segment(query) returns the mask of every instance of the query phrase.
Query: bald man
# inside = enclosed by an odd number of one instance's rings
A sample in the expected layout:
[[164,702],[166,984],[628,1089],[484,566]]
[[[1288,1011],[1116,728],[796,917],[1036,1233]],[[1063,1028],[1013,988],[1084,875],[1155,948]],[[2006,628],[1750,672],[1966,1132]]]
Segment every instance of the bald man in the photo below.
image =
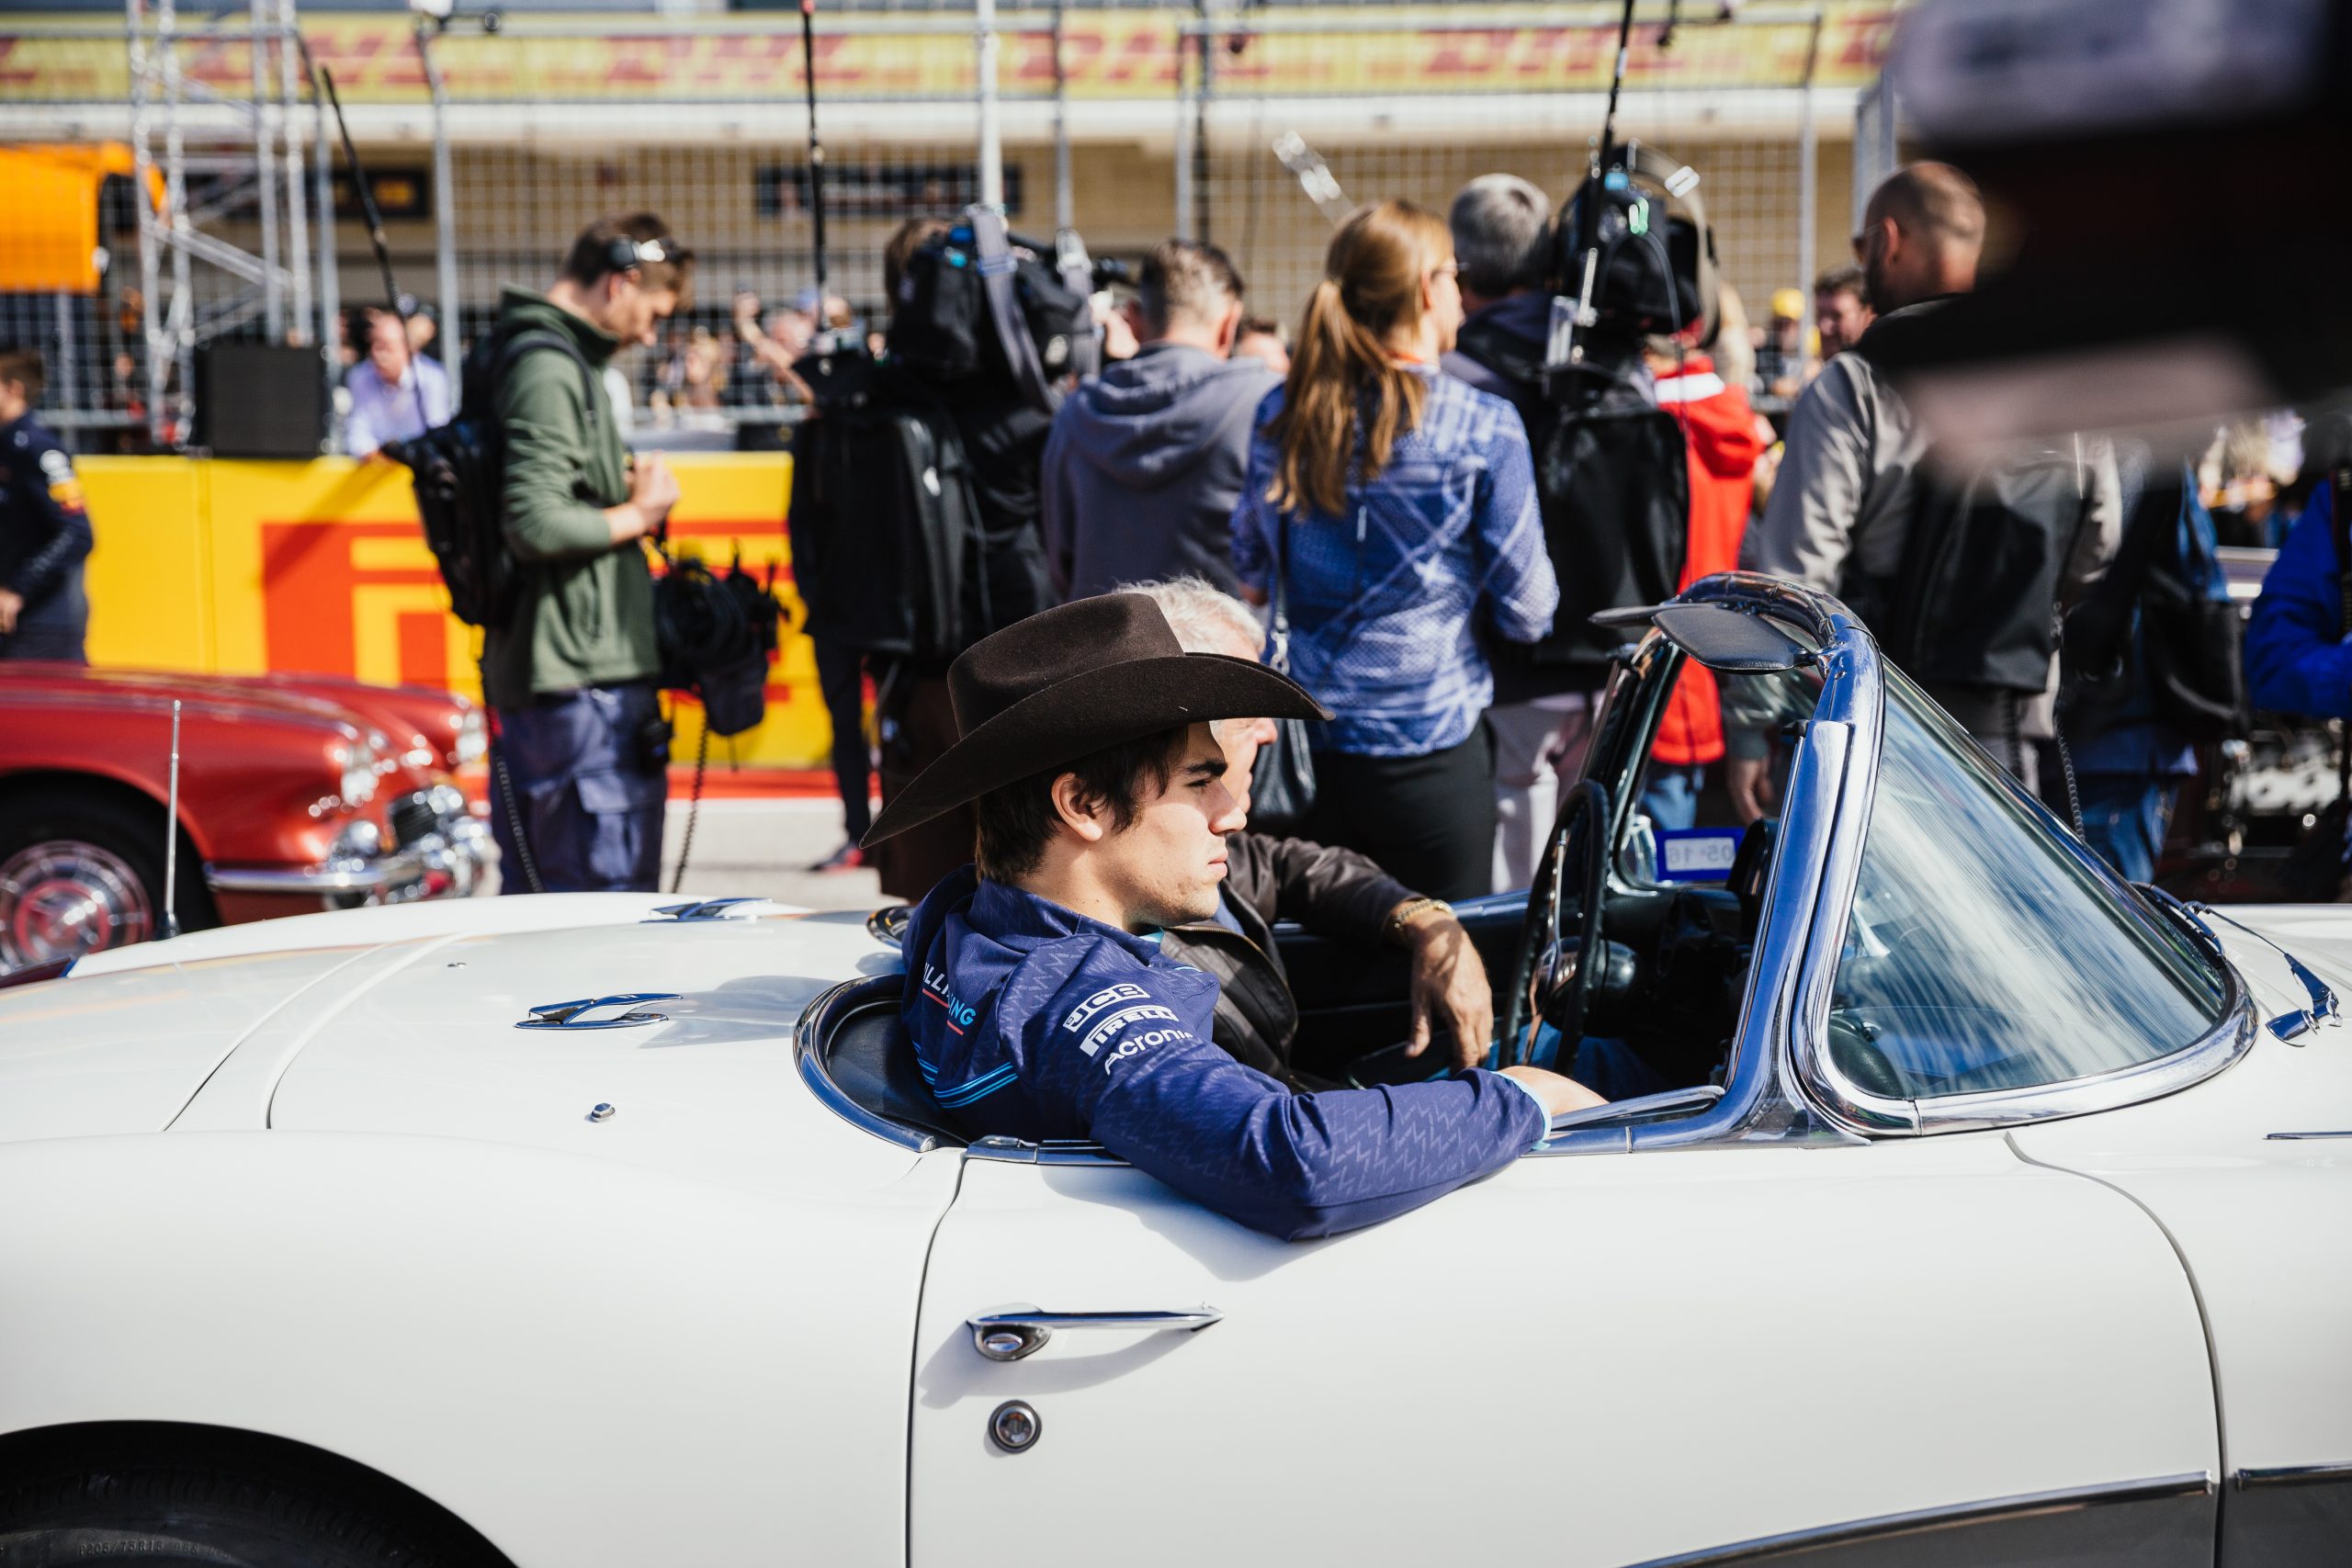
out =
[[[1924,496],[1918,468],[1929,441],[1873,362],[1872,349],[1900,336],[1945,299],[1973,289],[1984,233],[1984,208],[1973,180],[1949,164],[1918,162],[1895,172],[1872,193],[1854,250],[1877,321],[1850,352],[1833,358],[1792,410],[1783,458],[1765,514],[1746,536],[1741,564],[1837,593],[1864,615],[1883,642],[1897,647],[1917,627],[1889,624],[1901,604],[1912,525]],[[2120,536],[2120,500],[2112,448],[2102,442],[2073,441],[2067,453],[2080,513],[2056,521],[2055,602],[2067,603],[2100,572]],[[1930,684],[1928,692],[2007,767],[2032,784],[2032,756],[2018,741],[2051,735],[2048,700],[2024,701],[1989,677]],[[1729,714],[1727,783],[1745,820],[1773,813],[1767,762],[1772,716]],[[1970,607],[1929,600],[1924,615],[1957,614]],[[2027,612],[2047,623],[2050,610]]]

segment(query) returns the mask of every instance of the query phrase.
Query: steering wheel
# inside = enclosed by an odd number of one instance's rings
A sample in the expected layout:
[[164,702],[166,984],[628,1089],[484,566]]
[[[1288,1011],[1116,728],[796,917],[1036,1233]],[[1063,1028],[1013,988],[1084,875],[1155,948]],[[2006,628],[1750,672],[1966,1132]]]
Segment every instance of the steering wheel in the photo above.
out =
[[[1560,808],[1532,886],[1498,1040],[1502,1066],[1528,1063],[1543,1023],[1551,1021],[1561,1032],[1564,1053],[1572,1055],[1581,1037],[1598,972],[1609,963],[1601,939],[1611,799],[1607,787],[1597,780],[1580,780]],[[1572,878],[1581,886],[1577,931],[1564,931],[1564,894]]]

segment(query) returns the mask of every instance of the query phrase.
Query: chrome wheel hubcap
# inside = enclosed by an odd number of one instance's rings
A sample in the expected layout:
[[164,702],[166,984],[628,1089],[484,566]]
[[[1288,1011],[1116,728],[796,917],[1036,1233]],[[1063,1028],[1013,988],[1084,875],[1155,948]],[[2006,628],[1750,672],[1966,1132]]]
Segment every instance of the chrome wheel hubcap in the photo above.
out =
[[153,933],[153,906],[132,867],[112,852],[86,841],[55,840],[28,845],[0,865],[0,968],[82,956],[142,941]]

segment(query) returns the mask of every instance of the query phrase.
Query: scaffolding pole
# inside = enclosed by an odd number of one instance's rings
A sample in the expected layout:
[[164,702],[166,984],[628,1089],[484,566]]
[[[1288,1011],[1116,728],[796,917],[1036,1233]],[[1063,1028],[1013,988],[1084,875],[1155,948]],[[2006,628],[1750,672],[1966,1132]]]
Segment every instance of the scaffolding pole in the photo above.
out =
[[1067,70],[1064,51],[1067,0],[1054,0],[1050,40],[1054,90],[1053,125],[1056,194],[1055,219],[1057,231],[1075,228],[1073,177],[1069,132]]
[[1002,214],[1005,207],[1003,182],[1001,116],[998,91],[999,57],[1001,42],[997,29],[995,0],[976,0],[975,16],[980,203]]
[[[456,369],[456,346],[461,340],[462,304],[459,299],[456,254],[455,192],[445,83],[428,43],[428,26],[421,19],[415,32],[415,44],[424,71],[432,105],[434,189],[436,235],[435,254],[436,289],[439,297],[441,356],[445,366]],[[448,376],[450,409],[454,414],[460,403],[462,376]]]
[[[1817,275],[1816,240],[1817,220],[1817,133],[1813,95],[1824,24],[1818,13],[1813,20],[1803,80],[1800,109],[1798,284],[1810,301],[1814,279]],[[1815,361],[1813,333],[1801,333],[1801,378],[1809,378]]]

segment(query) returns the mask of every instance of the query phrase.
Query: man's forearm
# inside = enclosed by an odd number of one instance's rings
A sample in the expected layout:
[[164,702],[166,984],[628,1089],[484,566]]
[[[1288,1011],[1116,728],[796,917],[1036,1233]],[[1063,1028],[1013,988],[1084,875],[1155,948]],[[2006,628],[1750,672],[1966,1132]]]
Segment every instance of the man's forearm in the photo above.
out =
[[653,517],[638,502],[631,501],[604,510],[603,514],[610,529],[610,544],[616,545],[639,538],[651,532],[658,526],[661,520]]

